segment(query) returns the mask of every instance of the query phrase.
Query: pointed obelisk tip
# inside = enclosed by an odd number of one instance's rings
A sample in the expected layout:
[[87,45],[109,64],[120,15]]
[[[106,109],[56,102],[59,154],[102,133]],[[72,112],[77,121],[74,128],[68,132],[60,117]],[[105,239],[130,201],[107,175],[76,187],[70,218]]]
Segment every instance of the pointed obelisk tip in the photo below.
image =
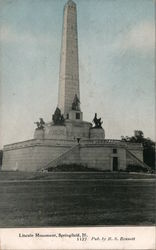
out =
[[69,5],[74,5],[75,7],[76,3],[74,1],[70,0],[68,0],[66,4]]

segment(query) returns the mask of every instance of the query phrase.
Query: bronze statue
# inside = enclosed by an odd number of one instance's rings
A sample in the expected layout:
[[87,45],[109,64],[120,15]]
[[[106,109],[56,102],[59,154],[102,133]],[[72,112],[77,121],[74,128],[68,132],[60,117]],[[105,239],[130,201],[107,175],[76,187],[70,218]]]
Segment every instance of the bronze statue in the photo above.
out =
[[61,110],[57,107],[53,115],[52,114],[52,119],[54,123],[55,124],[59,125],[63,125],[64,123],[64,118],[62,114],[61,115]]
[[102,123],[101,118],[97,118],[97,114],[96,112],[93,120],[93,123],[96,125],[93,127],[98,128],[102,128],[102,125],[103,121]]
[[35,122],[33,122],[37,125],[37,129],[44,129],[45,122],[44,122],[43,118],[39,118],[40,121],[38,122],[39,121]]
[[72,105],[72,110],[80,111],[80,102],[76,94],[75,95]]

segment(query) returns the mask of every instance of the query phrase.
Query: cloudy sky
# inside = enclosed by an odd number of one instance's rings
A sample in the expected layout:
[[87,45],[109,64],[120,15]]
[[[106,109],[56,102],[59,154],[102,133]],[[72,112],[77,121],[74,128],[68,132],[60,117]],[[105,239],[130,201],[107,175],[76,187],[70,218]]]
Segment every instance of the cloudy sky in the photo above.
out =
[[[95,112],[102,118],[106,136],[106,138],[119,138],[123,135],[132,135],[134,130],[138,129],[143,131],[145,136],[154,139],[154,119],[155,103],[154,74],[154,0],[75,0],[77,5],[78,17],[79,65],[80,69],[80,79],[81,107],[84,114],[84,119],[91,122]],[[45,121],[50,121],[57,104],[60,53],[63,11],[65,0],[0,0],[0,119],[0,148],[5,144],[31,139],[33,136],[35,126],[34,123],[39,117],[43,117]]]

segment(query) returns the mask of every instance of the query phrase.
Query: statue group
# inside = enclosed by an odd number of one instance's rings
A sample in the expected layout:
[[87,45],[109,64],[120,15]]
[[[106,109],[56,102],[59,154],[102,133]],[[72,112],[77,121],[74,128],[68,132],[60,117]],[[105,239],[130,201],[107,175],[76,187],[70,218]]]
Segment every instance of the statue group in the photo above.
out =
[[53,121],[55,125],[63,125],[64,123],[64,118],[62,114],[61,115],[61,110],[57,107],[53,115],[52,116],[52,121]]
[[93,120],[94,126],[94,128],[102,128],[102,125],[103,121],[102,123],[101,118],[97,118],[97,114],[96,112]]
[[45,122],[44,121],[42,117],[41,119],[40,117],[39,122],[38,121],[34,123],[37,125],[37,129],[44,129]]
[[[56,125],[64,125],[64,121],[65,121],[64,117],[61,113],[61,110],[57,107],[53,115],[52,116],[52,120],[55,126]],[[101,118],[97,118],[97,114],[96,112],[93,120],[94,126],[94,128],[102,128],[102,124],[103,122],[102,123]],[[37,124],[37,129],[44,129],[45,123],[43,119],[44,118],[39,118],[39,121],[35,122],[36,126]],[[76,108],[76,106],[73,107]],[[76,105],[76,102],[75,103]]]

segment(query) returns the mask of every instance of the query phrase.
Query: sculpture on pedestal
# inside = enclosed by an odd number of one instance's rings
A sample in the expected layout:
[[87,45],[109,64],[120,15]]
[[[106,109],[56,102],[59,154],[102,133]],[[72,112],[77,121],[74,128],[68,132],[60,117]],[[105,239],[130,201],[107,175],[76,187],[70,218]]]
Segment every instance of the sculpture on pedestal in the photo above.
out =
[[37,129],[44,129],[45,122],[44,122],[43,118],[40,118],[38,123],[38,121],[36,122],[34,122],[37,126],[36,130]]
[[64,118],[62,114],[61,115],[61,110],[57,107],[53,115],[52,114],[52,119],[55,125],[63,125],[64,123]]
[[79,111],[80,111],[80,106],[79,108],[80,104],[79,106],[80,102],[79,99],[76,94],[75,95],[72,105],[72,110]]
[[103,121],[102,123],[101,118],[97,118],[97,114],[96,112],[93,120],[94,126],[94,128],[102,128],[102,125]]

